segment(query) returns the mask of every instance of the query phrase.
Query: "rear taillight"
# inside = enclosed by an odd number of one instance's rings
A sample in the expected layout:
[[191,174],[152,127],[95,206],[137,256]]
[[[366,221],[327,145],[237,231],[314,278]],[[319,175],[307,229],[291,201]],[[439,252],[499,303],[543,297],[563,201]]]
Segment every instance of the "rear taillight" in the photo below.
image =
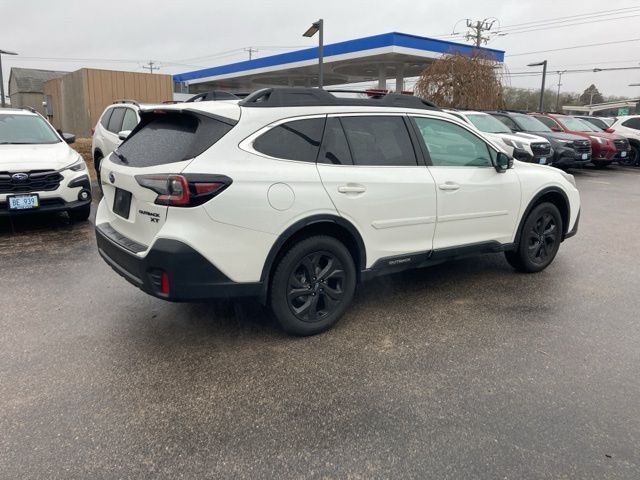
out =
[[612,128],[608,128],[604,130],[606,131],[604,132],[609,133],[613,133],[616,131]]
[[232,182],[231,178],[221,175],[197,174],[176,175],[172,174],[153,174],[149,175],[139,175],[135,177],[140,186],[150,189],[158,194],[155,204],[180,207],[191,207],[203,204],[220,193],[229,186]]
[[167,272],[162,271],[161,273],[160,282],[160,290],[162,294],[169,295],[170,291],[169,276]]

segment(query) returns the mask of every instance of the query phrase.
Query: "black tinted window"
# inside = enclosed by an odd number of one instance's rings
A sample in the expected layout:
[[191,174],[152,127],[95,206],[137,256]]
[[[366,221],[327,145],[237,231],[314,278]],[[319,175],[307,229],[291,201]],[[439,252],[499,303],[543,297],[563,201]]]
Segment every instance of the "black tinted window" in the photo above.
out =
[[253,146],[255,150],[269,156],[284,159],[311,162],[316,163],[317,155],[322,136],[325,121],[323,117],[316,119],[310,119],[293,121],[282,124],[269,130],[255,140]]
[[356,117],[342,117],[341,120],[355,165],[384,166],[416,166],[418,162],[403,118],[398,116],[391,117],[377,116],[358,116]]
[[125,112],[125,108],[114,108],[109,121],[107,129],[111,132],[116,133],[120,132],[121,130],[122,123]]
[[632,118],[627,120],[622,123],[623,126],[634,129],[639,130],[640,130],[640,117],[638,118]]
[[113,111],[113,109],[109,109],[105,111],[100,121],[100,122],[104,128],[108,128],[109,121]]
[[193,158],[205,151],[225,135],[232,127],[232,120],[229,125],[223,121],[200,115],[193,114],[165,113],[163,114],[146,114],[137,128],[117,150],[114,160],[133,167],[145,167],[182,161]]
[[518,130],[518,127],[514,121],[510,118],[505,116],[499,115],[495,115],[495,119],[496,118],[508,127],[513,130]]
[[536,116],[534,117],[543,123],[547,126],[552,129],[558,129],[561,127],[554,120],[548,117],[542,116]]
[[345,134],[339,118],[327,118],[320,154],[318,158],[318,162],[323,163],[347,165],[353,164],[349,148]]

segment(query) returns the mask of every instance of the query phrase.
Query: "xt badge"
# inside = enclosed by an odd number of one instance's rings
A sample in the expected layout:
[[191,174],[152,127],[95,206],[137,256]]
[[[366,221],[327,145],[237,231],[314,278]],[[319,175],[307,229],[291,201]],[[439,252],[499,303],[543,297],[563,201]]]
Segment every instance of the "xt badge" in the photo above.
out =
[[161,216],[157,213],[151,212],[144,210],[140,210],[137,212],[141,215],[145,215],[150,217],[151,224],[152,223],[159,223],[160,217]]

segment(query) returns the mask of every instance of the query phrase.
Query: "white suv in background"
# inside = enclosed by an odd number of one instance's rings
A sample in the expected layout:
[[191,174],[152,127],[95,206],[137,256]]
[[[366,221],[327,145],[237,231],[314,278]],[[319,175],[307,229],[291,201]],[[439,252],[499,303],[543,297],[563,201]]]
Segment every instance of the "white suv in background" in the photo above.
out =
[[550,163],[553,157],[553,151],[548,140],[542,137],[522,132],[514,133],[504,124],[491,115],[483,112],[475,111],[467,111],[445,110],[449,113],[462,119],[485,134],[485,136],[503,144],[507,151],[512,152],[515,159],[527,162],[542,164]]
[[631,149],[629,163],[637,165],[640,165],[640,115],[635,115],[631,116],[626,116],[618,117],[614,123],[610,126],[608,131],[613,132],[627,138],[629,141]]
[[131,132],[138,124],[140,120],[139,111],[141,106],[137,102],[130,100],[121,100],[107,107],[102,114],[98,122],[93,130],[92,141],[92,155],[99,184],[100,182],[100,166],[102,159],[112,153]]
[[91,187],[86,165],[81,156],[67,144],[75,142],[75,136],[68,134],[59,134],[44,117],[31,109],[0,108],[0,217],[27,213],[46,212],[67,212],[73,221],[83,221],[89,219],[91,204]]
[[285,88],[259,90],[239,103],[205,102],[141,109],[141,126],[101,163],[104,196],[96,214],[96,234],[99,253],[122,277],[151,295],[171,301],[198,301],[219,297],[255,296],[267,303],[279,324],[288,332],[299,335],[315,334],[332,326],[348,308],[358,282],[378,275],[430,265],[473,253],[504,252],[510,264],[522,272],[541,272],[554,258],[562,241],[576,233],[581,201],[572,176],[551,167],[513,161],[493,139],[419,98],[392,94],[379,99],[344,99],[319,89]]

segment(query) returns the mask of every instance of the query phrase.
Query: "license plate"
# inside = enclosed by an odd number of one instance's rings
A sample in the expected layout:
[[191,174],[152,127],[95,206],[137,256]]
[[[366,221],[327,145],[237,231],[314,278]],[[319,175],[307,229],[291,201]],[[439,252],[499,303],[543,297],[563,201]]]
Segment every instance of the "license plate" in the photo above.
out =
[[122,217],[128,220],[129,214],[132,194],[130,192],[123,190],[119,188],[116,188],[114,199],[113,208],[113,212]]
[[583,154],[582,155],[582,160],[586,160],[588,159],[588,155],[589,154],[585,153]]
[[26,210],[40,208],[39,199],[38,195],[34,194],[35,195],[26,195],[8,196],[8,206],[9,210]]
[[621,158],[625,158],[627,156],[627,152],[626,151],[622,151],[621,154]]
[[547,163],[547,161],[546,157],[541,157],[539,160],[539,164],[542,164],[543,165]]

